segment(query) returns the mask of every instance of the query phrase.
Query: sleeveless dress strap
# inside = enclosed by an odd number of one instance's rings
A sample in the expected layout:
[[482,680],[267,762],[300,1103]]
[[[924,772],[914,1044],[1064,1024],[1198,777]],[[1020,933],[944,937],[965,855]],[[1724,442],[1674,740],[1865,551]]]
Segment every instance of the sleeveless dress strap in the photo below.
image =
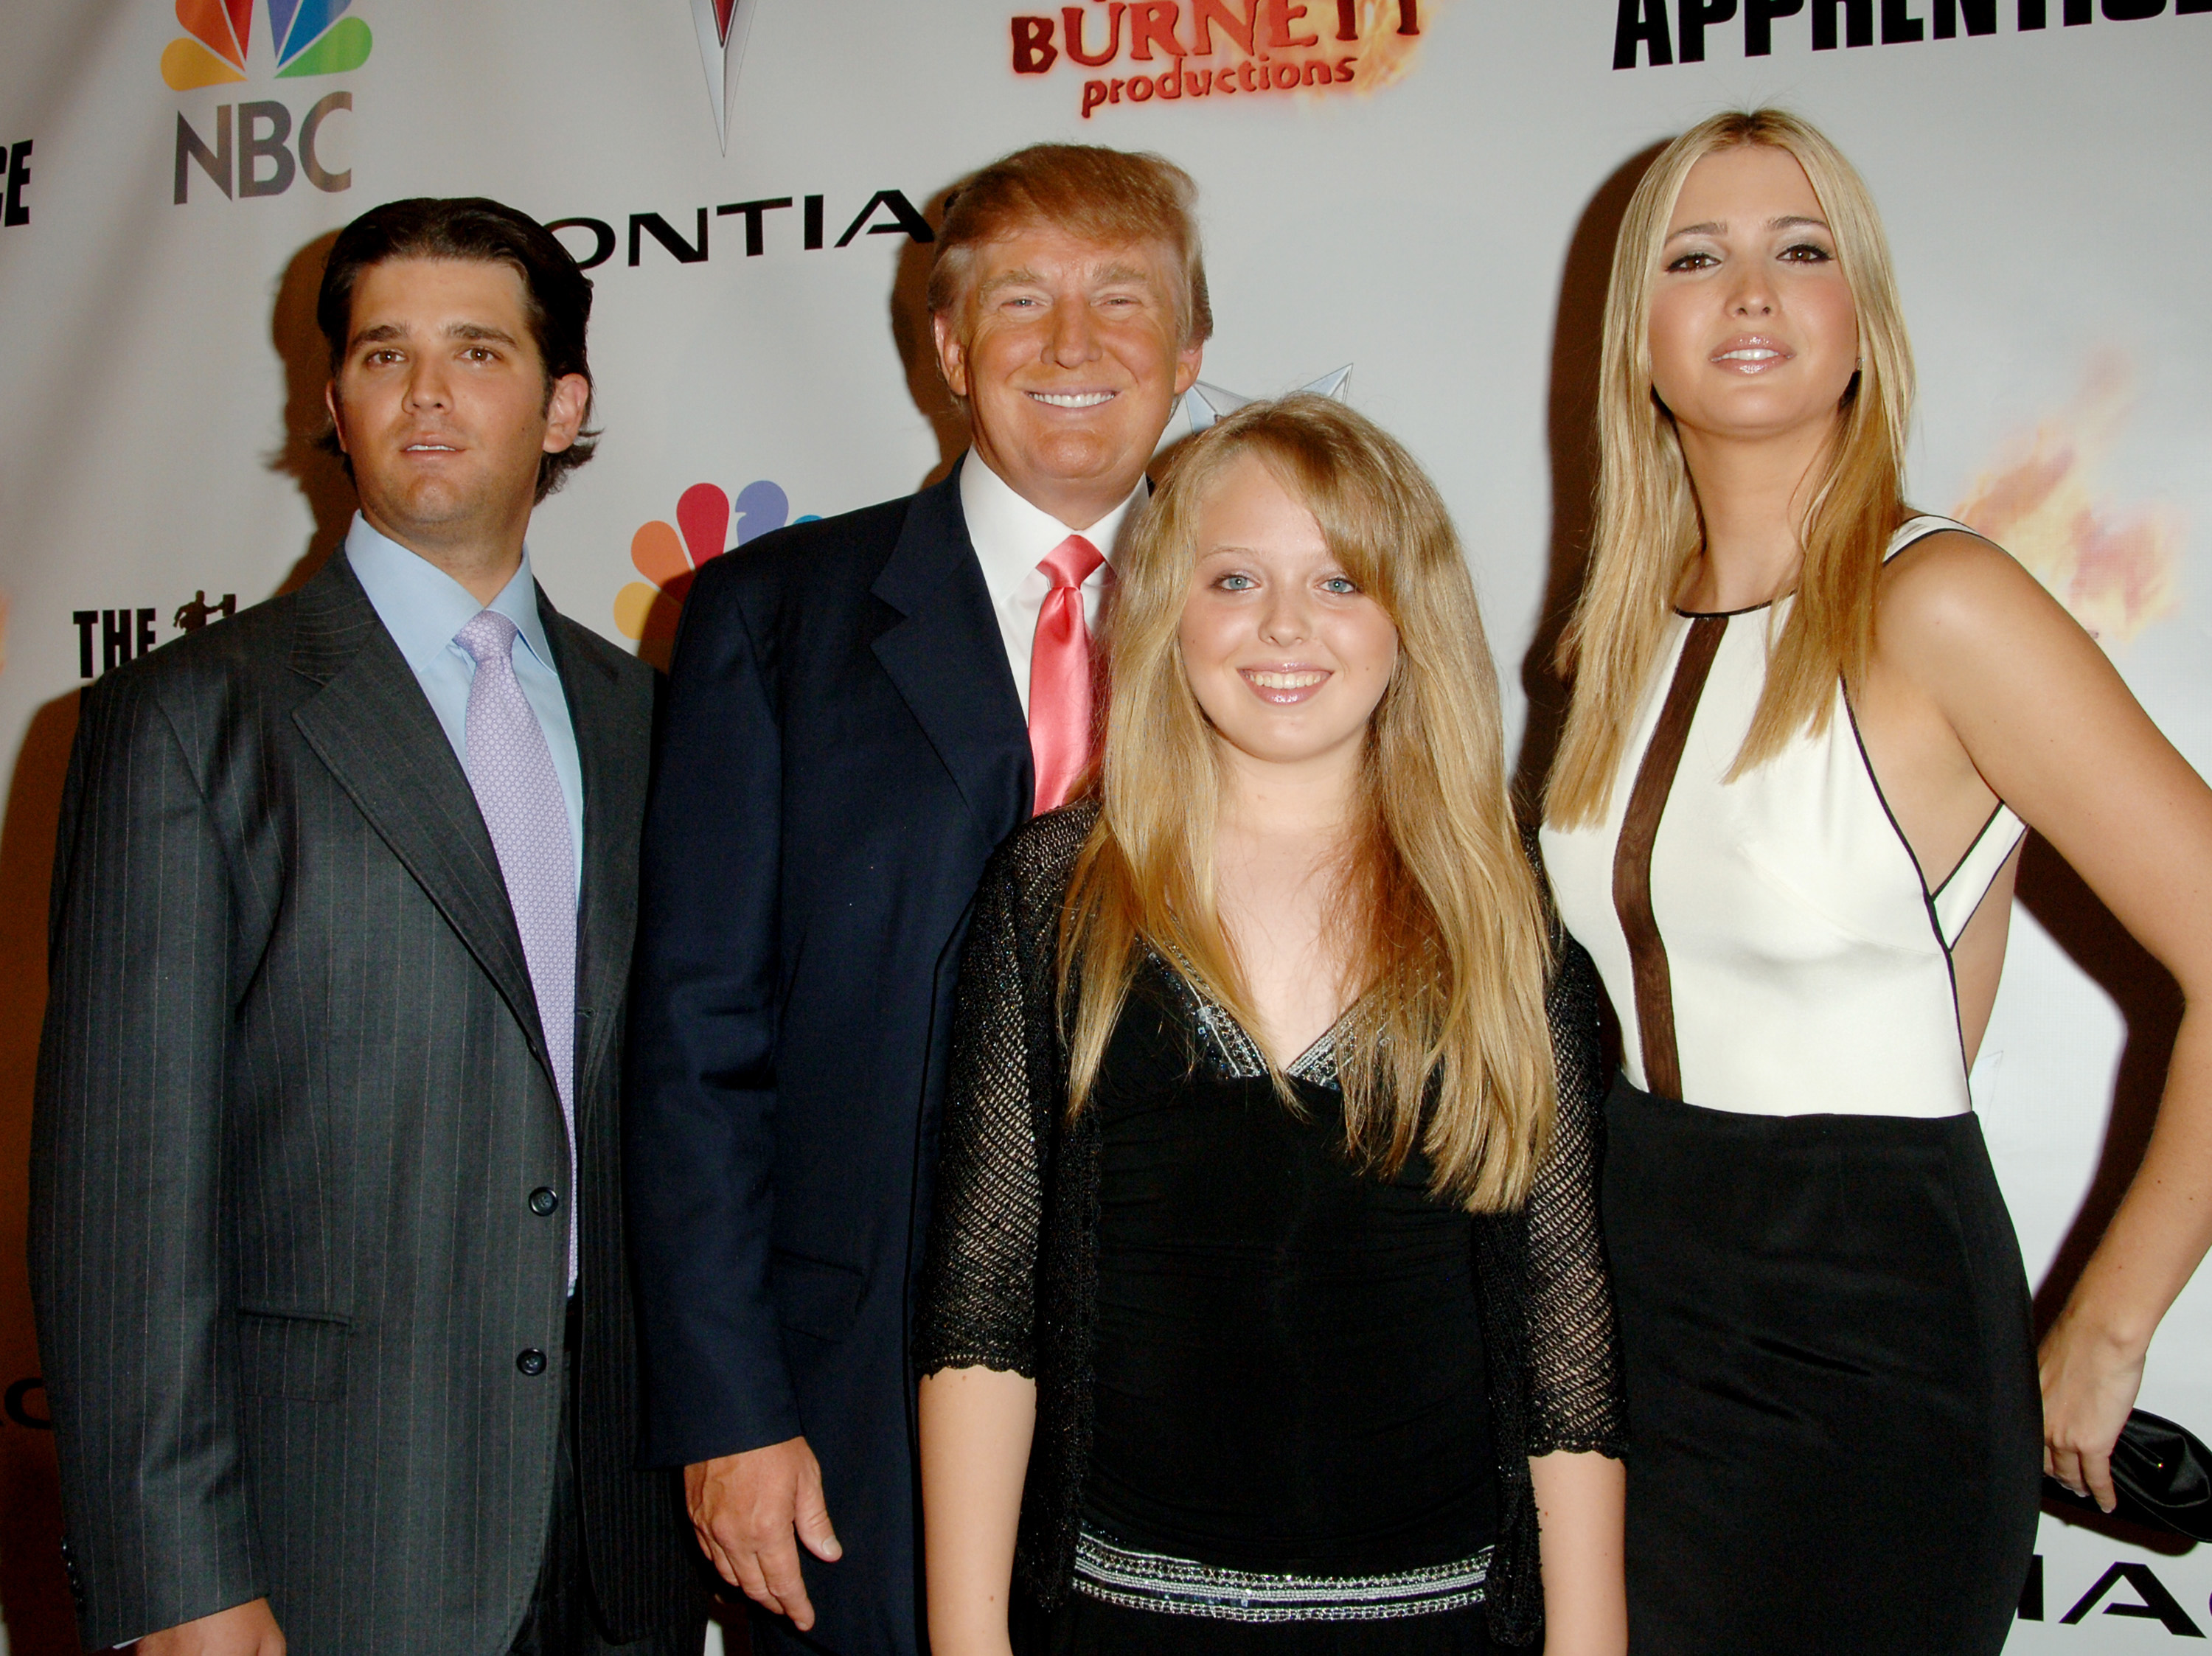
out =
[[[1949,874],[1929,894],[1929,900],[1945,948],[1954,948],[2007,860],[2027,832],[2027,825],[2001,801],[1972,845]],[[1937,532],[1955,531],[1983,537],[1968,525],[1936,514],[1919,514],[1896,530],[1884,554],[1885,562],[1923,538]]]
[[1954,948],[1968,921],[1972,919],[2006,861],[2027,832],[2026,825],[2008,807],[2000,803],[1958,864],[1930,894],[1929,900],[1945,948]]
[[1953,531],[1972,535],[1978,538],[1986,538],[1964,523],[1936,514],[1920,514],[1908,520],[1893,533],[1884,553],[1885,563],[1919,540],[1936,532]]

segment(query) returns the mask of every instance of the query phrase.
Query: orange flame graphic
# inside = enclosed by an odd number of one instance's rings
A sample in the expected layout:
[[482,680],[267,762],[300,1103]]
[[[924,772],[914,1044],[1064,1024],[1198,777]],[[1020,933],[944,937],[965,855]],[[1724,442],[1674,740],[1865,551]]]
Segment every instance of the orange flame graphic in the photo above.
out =
[[[1353,89],[1370,94],[1398,82],[1413,70],[1422,40],[1420,31],[1442,8],[1439,0],[1424,0],[1410,12],[1401,0],[1352,0],[1352,12],[1356,20],[1359,59],[1354,72]],[[1317,15],[1324,9],[1317,5],[1313,9]],[[1409,21],[1416,32],[1405,32]]]
[[2055,595],[2094,636],[2108,644],[2128,642],[2147,626],[2173,614],[2179,606],[2178,566],[2186,525],[2179,510],[2159,502],[2120,508],[2096,497],[2100,464],[2119,440],[2134,404],[2132,371],[2125,357],[2114,351],[2097,357],[2086,372],[2082,391],[2070,408],[2042,422],[2032,434],[2014,440],[2008,455],[1977,479],[1953,515],[2007,549]]

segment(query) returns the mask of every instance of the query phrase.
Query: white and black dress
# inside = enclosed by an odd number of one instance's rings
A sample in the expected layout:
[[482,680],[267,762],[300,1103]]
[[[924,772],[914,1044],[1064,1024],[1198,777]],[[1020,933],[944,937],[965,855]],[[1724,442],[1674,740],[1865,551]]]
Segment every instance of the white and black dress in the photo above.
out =
[[[1887,808],[1840,683],[1829,724],[1731,783],[1726,780],[1759,701],[1787,599],[1747,612],[1675,616],[1600,824],[1541,837],[1560,917],[1595,959],[1623,1028],[1625,1071],[1609,1099],[1601,1207],[1620,1314],[1630,1426],[1628,1549],[1632,1647],[1644,1656],[1882,1652],[1885,1656],[1976,1656],[2002,1646],[2027,1576],[2037,1520],[2041,1426],[2024,1269],[1970,1100],[1950,952],[2025,830],[2002,804],[1955,869],[1924,877]],[[1897,531],[1887,555],[1954,523],[1920,517]]]

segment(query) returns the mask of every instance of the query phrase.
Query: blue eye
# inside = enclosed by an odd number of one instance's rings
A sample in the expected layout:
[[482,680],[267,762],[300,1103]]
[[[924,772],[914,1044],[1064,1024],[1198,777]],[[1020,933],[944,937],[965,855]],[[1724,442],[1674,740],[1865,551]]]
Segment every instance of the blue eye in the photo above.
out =
[[1324,590],[1338,595],[1358,595],[1361,589],[1347,576],[1339,575],[1325,579],[1322,584]]
[[1249,576],[1241,573],[1232,573],[1223,576],[1216,584],[1225,590],[1235,591],[1249,591],[1255,584]]

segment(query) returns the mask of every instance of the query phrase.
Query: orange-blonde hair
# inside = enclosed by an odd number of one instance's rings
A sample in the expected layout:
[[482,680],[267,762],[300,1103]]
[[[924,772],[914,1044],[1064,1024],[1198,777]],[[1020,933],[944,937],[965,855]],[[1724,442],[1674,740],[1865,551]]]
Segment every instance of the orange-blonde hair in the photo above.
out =
[[1212,321],[1194,209],[1197,186],[1184,170],[1155,154],[1126,152],[1100,146],[1044,143],[1024,148],[995,161],[959,184],[948,199],[927,282],[927,299],[932,316],[947,316],[963,306],[970,287],[976,248],[1031,226],[1048,225],[1101,246],[1114,248],[1155,241],[1170,251],[1183,346],[1200,344],[1212,336]]

